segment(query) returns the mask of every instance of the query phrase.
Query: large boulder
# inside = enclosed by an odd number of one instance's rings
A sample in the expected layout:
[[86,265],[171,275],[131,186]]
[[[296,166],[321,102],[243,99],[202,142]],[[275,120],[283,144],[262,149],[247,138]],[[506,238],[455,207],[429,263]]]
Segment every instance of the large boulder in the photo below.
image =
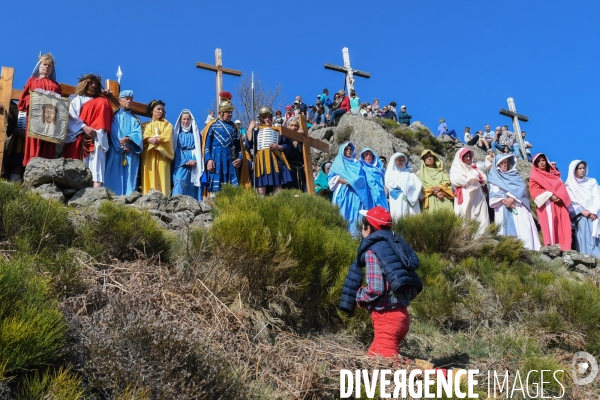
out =
[[337,127],[329,128],[311,129],[310,133],[311,137],[329,142],[329,153],[324,153],[315,149],[311,149],[314,164],[318,165],[322,162],[328,160],[332,160],[338,153],[339,146],[348,141],[352,141],[356,147],[358,153],[364,148],[368,147],[373,149],[380,156],[384,156],[389,160],[392,155],[397,152],[408,153],[408,144],[404,141],[392,135],[378,123],[358,115],[353,115],[348,113],[342,116]]
[[105,199],[110,200],[110,195],[108,191],[105,187],[89,187],[80,190],[69,200],[68,205],[75,207],[86,207],[94,205]]
[[84,162],[80,160],[68,159],[61,158],[57,159],[33,158],[28,164],[25,169],[24,178],[25,185],[32,187],[37,187],[47,183],[53,183],[62,189],[75,189],[79,190],[92,185],[92,176],[90,171],[85,166]]
[[62,191],[55,184],[51,183],[47,183],[33,189],[33,192],[38,193],[42,198],[47,199],[51,199],[59,201],[65,204],[65,197]]

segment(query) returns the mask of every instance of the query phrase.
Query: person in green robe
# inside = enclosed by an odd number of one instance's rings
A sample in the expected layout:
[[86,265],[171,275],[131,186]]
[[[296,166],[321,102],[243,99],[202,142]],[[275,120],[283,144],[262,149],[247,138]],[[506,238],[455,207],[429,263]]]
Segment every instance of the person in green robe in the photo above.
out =
[[330,201],[332,200],[332,196],[333,192],[330,190],[327,177],[331,166],[331,161],[326,161],[321,164],[319,172],[315,181],[315,190],[317,195],[322,196],[326,198]]
[[422,212],[427,212],[445,209],[453,211],[453,191],[449,177],[443,170],[443,163],[437,154],[427,148],[421,154],[421,162],[419,174],[418,176],[422,183],[422,191],[421,196],[423,201]]

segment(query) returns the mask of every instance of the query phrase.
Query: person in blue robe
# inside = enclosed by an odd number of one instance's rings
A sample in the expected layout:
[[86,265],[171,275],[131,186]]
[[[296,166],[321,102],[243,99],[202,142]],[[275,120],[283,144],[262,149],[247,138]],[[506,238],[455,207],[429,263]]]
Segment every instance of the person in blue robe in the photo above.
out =
[[141,126],[139,118],[131,112],[130,105],[133,100],[134,94],[132,90],[122,90],[119,95],[119,102],[121,107],[115,112],[111,128],[110,141],[109,149],[107,153],[106,162],[104,184],[108,189],[112,191],[117,195],[129,195],[137,189],[137,178],[140,161],[140,155],[143,149],[143,142]]
[[238,179],[236,171],[242,164],[242,158],[240,137],[236,126],[231,120],[234,108],[230,100],[230,94],[222,91],[221,95],[227,95],[227,97],[222,96],[219,108],[219,118],[208,122],[202,133],[202,152],[204,159],[205,167],[204,176],[202,179],[206,181],[206,189],[212,195],[222,189],[224,184],[230,184],[238,187]]
[[367,186],[367,179],[364,170],[360,161],[355,159],[356,155],[356,150],[353,142],[348,142],[339,147],[338,153],[331,166],[329,171],[328,178],[329,187],[333,193],[332,198],[332,204],[338,205],[341,215],[349,222],[349,230],[352,235],[357,237],[361,235],[361,229],[359,225],[362,219],[358,211],[371,209],[373,205]]
[[202,199],[201,182],[201,178],[204,171],[204,165],[201,150],[201,146],[200,133],[193,114],[185,108],[180,114],[173,131],[174,157],[171,167],[173,187],[172,195],[188,195],[200,201]]
[[364,148],[361,152],[360,157],[360,161],[363,167],[367,181],[367,185],[372,202],[373,207],[378,206],[384,207],[385,209],[389,210],[389,206],[385,189],[384,176],[385,178],[385,171],[383,163],[373,149],[369,148]]
[[569,167],[568,176],[565,183],[572,205],[569,209],[570,215],[575,224],[575,232],[576,236],[575,245],[575,249],[582,254],[590,255],[600,259],[600,188],[595,178],[588,177],[588,167],[586,162],[581,160],[575,160],[570,163]]

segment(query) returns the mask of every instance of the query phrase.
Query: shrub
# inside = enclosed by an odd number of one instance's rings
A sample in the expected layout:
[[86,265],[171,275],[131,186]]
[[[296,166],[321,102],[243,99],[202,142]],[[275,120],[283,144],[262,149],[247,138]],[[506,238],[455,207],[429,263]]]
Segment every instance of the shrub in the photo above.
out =
[[[283,318],[292,325],[305,325],[310,328],[329,323],[339,300],[338,292],[332,289],[340,276],[344,275],[356,255],[357,244],[347,232],[345,220],[340,216],[338,209],[325,199],[293,191],[283,191],[274,196],[264,198],[243,189],[227,187],[216,198],[216,217],[210,232],[211,240],[215,245],[215,249],[234,274],[241,276],[248,286],[248,301],[256,310],[267,309],[279,318]],[[298,318],[292,318],[295,311],[303,314]],[[238,291],[230,289],[230,293],[237,295]]]
[[4,365],[7,374],[45,364],[57,356],[64,343],[66,327],[56,301],[51,298],[48,280],[34,274],[31,270],[31,263],[32,259],[24,257],[8,261],[0,259],[0,317],[0,365]]
[[54,252],[58,248],[65,248],[70,245],[74,237],[74,230],[68,218],[69,210],[62,204],[56,201],[43,199],[36,194],[27,192],[16,185],[2,182],[0,186],[0,236],[9,240],[20,251],[37,254],[45,251]]
[[61,368],[54,372],[47,371],[40,376],[37,370],[34,374],[24,378],[21,387],[20,392],[17,398],[19,400],[58,399],[63,400],[78,400],[84,397],[81,379],[74,375],[68,370]]
[[169,251],[172,243],[171,239],[152,217],[148,212],[141,212],[133,208],[112,203],[104,200],[98,209],[98,215],[86,223],[82,228],[80,245],[88,253],[103,260],[109,260],[113,258],[124,260],[133,260],[139,252],[150,258],[158,255],[162,261],[169,260]]
[[455,252],[467,245],[473,234],[471,226],[463,227],[464,223],[463,219],[450,210],[440,210],[435,212],[427,212],[402,218],[395,221],[392,229],[406,240],[415,251],[426,253],[444,253]]

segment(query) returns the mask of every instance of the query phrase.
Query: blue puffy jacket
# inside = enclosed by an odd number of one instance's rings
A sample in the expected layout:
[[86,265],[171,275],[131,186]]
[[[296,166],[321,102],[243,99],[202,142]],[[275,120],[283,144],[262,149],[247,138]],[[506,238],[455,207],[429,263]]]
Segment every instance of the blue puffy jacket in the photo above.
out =
[[339,308],[348,313],[353,313],[356,305],[356,294],[362,283],[365,264],[365,254],[368,249],[374,252],[382,267],[387,282],[395,293],[408,284],[417,288],[417,293],[422,291],[423,285],[415,270],[420,266],[418,256],[406,241],[389,230],[379,230],[364,238],[360,244],[356,260],[351,266],[347,274],[343,289]]

